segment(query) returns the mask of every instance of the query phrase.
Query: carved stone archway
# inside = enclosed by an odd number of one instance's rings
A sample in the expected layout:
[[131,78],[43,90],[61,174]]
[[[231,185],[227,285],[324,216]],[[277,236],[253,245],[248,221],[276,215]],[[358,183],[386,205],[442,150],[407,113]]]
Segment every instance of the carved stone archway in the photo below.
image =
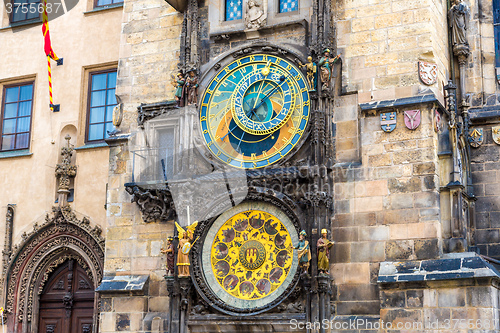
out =
[[[76,260],[91,279],[95,286],[99,285],[103,275],[104,257],[104,240],[101,235],[101,228],[97,226],[92,227],[88,218],[78,219],[70,207],[66,206],[62,208],[53,208],[53,213],[46,216],[45,221],[42,225],[34,224],[32,233],[23,233],[21,244],[15,246],[9,259],[3,283],[5,296],[3,301],[7,315],[7,325],[14,332],[37,332],[38,302],[39,296],[50,273],[68,259]],[[97,316],[95,316],[93,326],[97,327]],[[98,302],[96,298],[94,308],[97,309]]]

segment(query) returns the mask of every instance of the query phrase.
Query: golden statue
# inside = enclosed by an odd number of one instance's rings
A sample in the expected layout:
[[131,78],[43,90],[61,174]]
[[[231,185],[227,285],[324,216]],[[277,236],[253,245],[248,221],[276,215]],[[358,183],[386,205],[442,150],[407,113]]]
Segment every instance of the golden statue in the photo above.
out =
[[333,245],[333,241],[332,243],[328,238],[327,240],[327,229],[322,229],[321,232],[322,237],[318,239],[317,243],[318,253],[318,270],[319,274],[327,274],[329,271],[329,255],[330,249]]
[[177,229],[180,237],[178,247],[177,263],[178,269],[178,276],[190,276],[189,269],[190,264],[189,257],[189,253],[192,246],[194,244],[193,239],[193,235],[198,222],[198,220],[192,224],[186,227],[185,231],[176,221],[175,224]]

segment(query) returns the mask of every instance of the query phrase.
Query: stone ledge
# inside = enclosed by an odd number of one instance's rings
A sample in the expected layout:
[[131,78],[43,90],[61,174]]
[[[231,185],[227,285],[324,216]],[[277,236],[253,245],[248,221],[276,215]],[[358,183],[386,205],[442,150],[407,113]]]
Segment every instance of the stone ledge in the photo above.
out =
[[447,254],[444,258],[440,259],[418,261],[396,262],[381,262],[377,283],[391,283],[429,281],[451,280],[473,278],[493,278],[500,279],[500,274],[495,267],[474,252]]
[[444,109],[437,97],[432,93],[431,94],[427,94],[419,96],[409,97],[389,100],[377,101],[360,104],[361,111],[369,111],[387,108],[401,107],[419,104],[423,103],[434,102],[438,104],[441,109]]
[[494,106],[490,106],[475,108],[470,108],[469,111],[471,121],[481,121],[493,118],[497,118],[500,117],[500,108],[499,104]]
[[109,294],[114,293],[123,294],[121,293],[140,295],[144,295],[148,285],[149,279],[149,275],[125,275],[123,276],[104,276],[99,286],[95,291],[102,294],[106,293]]

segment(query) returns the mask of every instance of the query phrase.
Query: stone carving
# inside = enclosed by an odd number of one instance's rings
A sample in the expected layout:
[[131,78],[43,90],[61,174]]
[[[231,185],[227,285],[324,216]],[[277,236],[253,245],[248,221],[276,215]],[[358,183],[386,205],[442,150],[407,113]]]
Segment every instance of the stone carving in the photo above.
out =
[[127,185],[125,188],[128,193],[133,196],[130,202],[136,202],[142,214],[144,222],[165,221],[171,220],[175,218],[176,214],[175,208],[172,196],[169,190],[155,189],[143,189],[136,185]]
[[308,56],[306,64],[300,64],[300,68],[301,67],[306,69],[306,76],[310,89],[310,91],[314,91],[316,90],[317,78],[317,64],[312,61],[312,57]]
[[4,248],[2,252],[3,256],[2,271],[3,272],[2,276],[5,276],[5,271],[6,273],[7,266],[12,254],[12,237],[13,229],[14,209],[14,205],[8,205],[7,208],[6,219],[5,240],[4,244]]
[[301,313],[305,312],[304,306],[302,302],[303,301],[297,301],[295,302],[294,302],[286,304],[281,304],[278,306],[278,310],[282,312],[295,313]]
[[452,31],[452,40],[453,50],[456,56],[464,52],[469,52],[469,44],[467,38],[467,30],[469,25],[470,15],[470,10],[467,4],[462,0],[455,0],[453,5],[450,9],[448,14],[449,26]]
[[437,64],[420,61],[418,63],[419,71],[419,75],[420,79],[424,84],[429,85],[436,83],[437,79]]
[[[8,264],[8,269],[3,282],[7,285],[6,302],[6,311],[11,314],[16,304],[18,322],[32,321],[33,299],[43,286],[51,271],[70,257],[80,257],[79,253],[90,261],[82,266],[93,279],[95,284],[99,283],[102,278],[102,274],[104,263],[104,240],[101,236],[101,231],[99,227],[91,228],[88,218],[77,219],[70,207],[53,207],[54,215],[47,214],[45,221],[42,225],[35,227],[32,232],[28,233],[22,243],[14,247],[14,252]],[[38,283],[42,274],[42,286]],[[73,252],[68,254],[70,246]],[[97,276],[93,275],[93,271],[97,272]],[[93,267],[92,271],[89,266]]]
[[138,113],[138,117],[137,121],[139,127],[143,128],[145,121],[156,117],[165,114],[167,114],[177,109],[177,101],[166,101],[164,102],[155,103],[149,104],[141,103],[137,109]]
[[67,198],[69,194],[70,179],[76,176],[77,167],[72,165],[71,164],[71,160],[73,149],[70,145],[71,136],[67,135],[66,134],[65,139],[67,142],[67,147],[61,148],[62,163],[56,165],[55,174],[59,178],[58,193],[58,201],[59,207],[64,207],[67,203]]
[[187,97],[187,105],[192,105],[197,103],[198,95],[198,79],[196,71],[196,69],[190,69],[188,72],[188,76],[186,80],[185,86]]
[[169,236],[167,240],[167,248],[165,249],[161,248],[161,253],[167,254],[166,255],[166,261],[167,259],[166,266],[167,276],[172,276],[174,273],[174,260],[175,262],[174,246],[172,242],[173,241],[173,237]]
[[328,235],[327,229],[321,229],[321,238],[319,238],[317,242],[318,254],[318,274],[328,274],[329,270],[329,259],[330,249],[334,244],[327,237],[327,233]]
[[247,4],[247,10],[245,16],[246,28],[252,30],[256,30],[260,28],[265,25],[266,18],[265,11],[262,5],[259,0],[249,0]]

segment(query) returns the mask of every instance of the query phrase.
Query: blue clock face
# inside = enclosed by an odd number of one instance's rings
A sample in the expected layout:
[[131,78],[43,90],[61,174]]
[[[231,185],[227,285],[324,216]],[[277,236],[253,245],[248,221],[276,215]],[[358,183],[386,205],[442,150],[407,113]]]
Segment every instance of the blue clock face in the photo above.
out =
[[204,139],[211,152],[220,160],[235,167],[248,169],[264,167],[280,160],[293,149],[304,133],[310,115],[310,102],[307,84],[299,70],[290,62],[282,58],[264,54],[256,54],[237,59],[219,71],[209,84],[201,101],[200,121]]

